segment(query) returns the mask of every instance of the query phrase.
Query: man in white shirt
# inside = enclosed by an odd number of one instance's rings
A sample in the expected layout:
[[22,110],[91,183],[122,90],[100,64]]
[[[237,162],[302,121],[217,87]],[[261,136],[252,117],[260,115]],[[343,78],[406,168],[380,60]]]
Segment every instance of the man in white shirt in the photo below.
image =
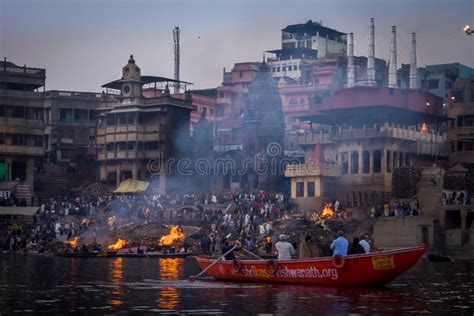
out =
[[287,236],[283,234],[282,233],[279,237],[279,241],[275,244],[275,247],[278,253],[278,259],[280,260],[291,259],[291,256],[295,254],[295,250],[291,243],[287,242]]
[[359,245],[361,245],[364,249],[365,253],[369,253],[370,251],[370,245],[368,241],[367,240],[366,235],[365,237],[364,235],[360,237]]

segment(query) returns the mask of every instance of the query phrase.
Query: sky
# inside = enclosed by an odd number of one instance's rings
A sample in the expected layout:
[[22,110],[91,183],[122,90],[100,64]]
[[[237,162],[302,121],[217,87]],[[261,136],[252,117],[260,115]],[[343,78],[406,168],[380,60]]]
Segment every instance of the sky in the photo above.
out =
[[281,48],[281,31],[286,25],[302,23],[308,20],[321,21],[325,26],[344,32],[354,32],[355,55],[367,56],[369,21],[371,17],[375,17],[376,56],[388,60],[391,25],[397,25],[398,63],[409,63],[412,31],[417,33],[418,67],[430,64],[459,62],[474,68],[474,36],[468,36],[462,30],[465,24],[474,25],[474,1],[467,0],[276,0],[108,0],[0,0],[0,56],[16,64],[46,69],[46,90],[102,91],[101,85],[121,77],[121,68],[126,64],[130,54],[134,55],[136,62],[142,69],[142,75],[156,75],[173,78],[174,57],[172,28],[179,26],[181,30],[181,79],[195,84],[193,89],[214,88],[221,84],[223,68],[230,70],[235,62],[262,61],[263,51]]

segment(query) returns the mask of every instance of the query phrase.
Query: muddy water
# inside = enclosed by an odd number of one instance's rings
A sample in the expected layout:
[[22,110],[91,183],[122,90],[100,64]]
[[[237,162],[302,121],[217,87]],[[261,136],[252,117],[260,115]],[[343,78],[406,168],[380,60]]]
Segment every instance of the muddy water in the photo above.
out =
[[188,281],[187,277],[199,271],[192,259],[114,258],[81,259],[77,258],[47,258],[0,255],[0,314],[9,313],[41,312],[64,313],[70,312],[96,314],[125,312],[175,314],[262,314],[286,315],[367,313],[390,314],[424,313],[459,314],[472,315],[474,311],[474,262],[459,261],[452,263],[435,263],[420,261],[415,267],[383,289],[333,288],[298,286],[231,283],[216,282],[211,280]]

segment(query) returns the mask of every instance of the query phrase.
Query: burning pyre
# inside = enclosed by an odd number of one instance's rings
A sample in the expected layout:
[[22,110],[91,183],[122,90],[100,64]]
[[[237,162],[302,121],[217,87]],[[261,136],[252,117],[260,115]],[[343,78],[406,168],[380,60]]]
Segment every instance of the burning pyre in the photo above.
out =
[[71,248],[75,248],[77,247],[78,239],[79,239],[76,235],[75,237],[71,239],[66,242]]
[[427,134],[428,130],[427,123],[423,122],[420,129],[420,132],[425,134],[426,132]]
[[330,203],[326,203],[328,204],[325,204],[323,209],[321,213],[321,217],[326,219],[330,218],[334,216],[334,212]]
[[123,248],[126,244],[126,240],[119,238],[118,239],[115,243],[114,243],[108,246],[108,249],[111,250],[119,250]]
[[183,242],[185,238],[185,235],[179,226],[171,225],[170,230],[168,234],[161,237],[158,243],[161,246],[171,246],[171,245]]

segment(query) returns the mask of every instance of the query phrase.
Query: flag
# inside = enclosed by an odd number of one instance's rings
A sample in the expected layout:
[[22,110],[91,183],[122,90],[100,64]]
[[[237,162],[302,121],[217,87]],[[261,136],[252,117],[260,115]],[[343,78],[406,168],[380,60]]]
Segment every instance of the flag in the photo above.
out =
[[0,163],[0,180],[1,180],[5,179],[7,174],[8,166],[6,163]]

